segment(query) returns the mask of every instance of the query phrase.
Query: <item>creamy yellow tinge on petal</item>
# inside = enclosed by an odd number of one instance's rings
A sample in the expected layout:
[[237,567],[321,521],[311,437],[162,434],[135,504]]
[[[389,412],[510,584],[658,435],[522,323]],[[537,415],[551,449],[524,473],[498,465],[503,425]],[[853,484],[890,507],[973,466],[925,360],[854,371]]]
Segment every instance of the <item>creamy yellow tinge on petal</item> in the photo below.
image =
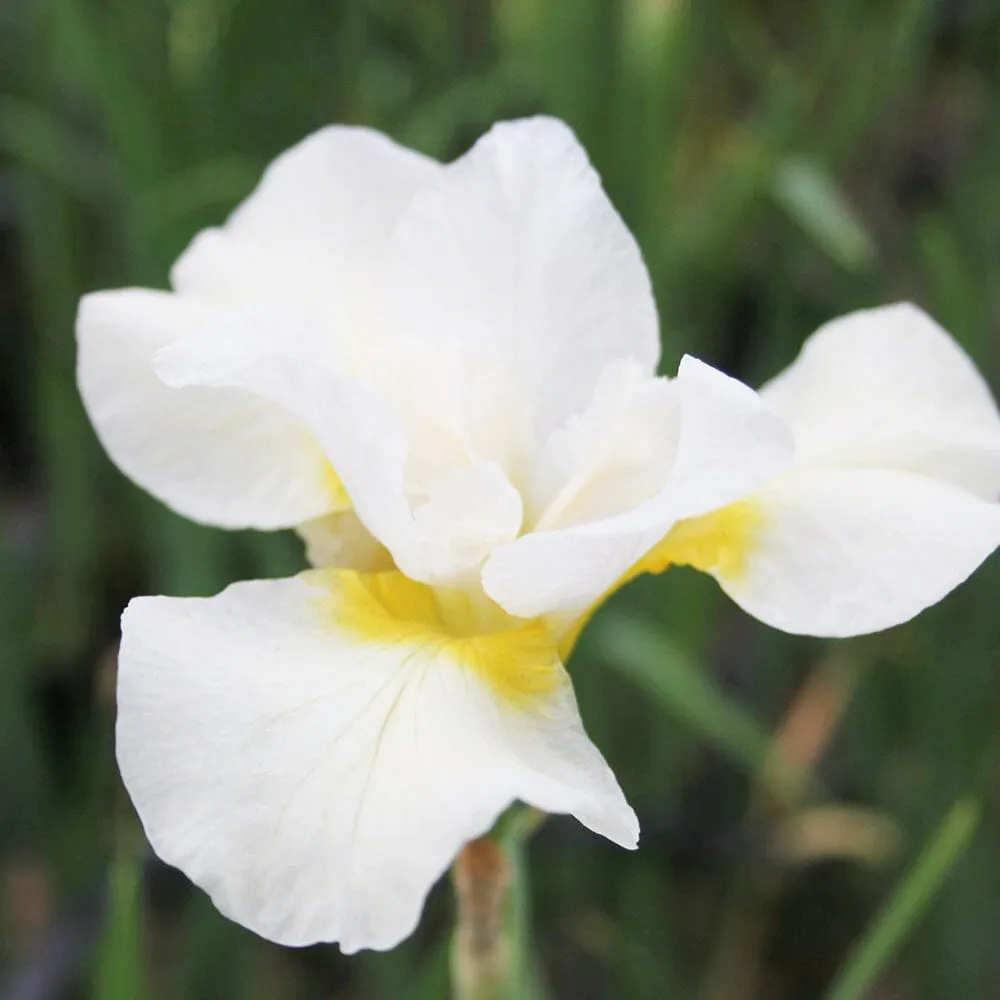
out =
[[340,478],[332,466],[326,461],[324,457],[323,483],[331,498],[331,513],[347,510],[352,507],[352,503]]
[[750,499],[736,502],[711,513],[677,522],[660,542],[651,549],[583,614],[563,636],[559,644],[559,651],[564,660],[568,658],[581,632],[599,606],[624,585],[644,573],[662,573],[672,565],[685,565],[724,579],[737,579],[745,571],[747,555],[751,552],[763,521],[763,514],[759,505]]
[[469,668],[502,699],[520,708],[530,708],[532,701],[552,692],[565,677],[556,644],[545,622],[514,619],[497,608],[484,608],[481,602],[463,592],[443,591],[411,580],[398,571],[366,574],[350,570],[322,569],[308,573],[326,592],[320,599],[324,616],[337,628],[348,630],[365,642],[439,648],[440,655]]
[[672,565],[685,565],[729,579],[737,578],[745,571],[747,556],[761,527],[763,517],[760,507],[752,500],[741,500],[711,513],[678,522],[657,545],[646,554],[626,576],[626,580],[645,572],[660,573]]
[[[730,580],[739,578],[746,568],[746,559],[763,522],[761,507],[750,498],[701,516],[682,520],[588,609],[557,638],[543,620],[528,621],[511,617],[491,601],[460,590],[436,588],[410,580],[398,571],[363,573],[339,569],[315,570],[335,598],[328,610],[339,626],[356,629],[367,639],[377,641],[442,644],[442,651],[470,667],[504,699],[522,706],[534,696],[547,694],[557,685],[562,661],[567,660],[581,632],[599,606],[618,589],[643,573],[662,573],[672,565],[684,565]],[[328,482],[339,511],[351,509],[351,502],[335,470],[328,465]]]
[[[323,611],[339,628],[348,628],[366,641],[439,646],[442,654],[473,670],[502,699],[524,709],[534,699],[554,691],[564,674],[557,644],[544,620],[515,619],[483,595],[473,595],[457,589],[436,588],[411,580],[396,570],[366,573],[336,568],[312,570],[312,574],[330,594]],[[328,464],[326,479],[338,513],[351,508],[351,502],[334,468]]]

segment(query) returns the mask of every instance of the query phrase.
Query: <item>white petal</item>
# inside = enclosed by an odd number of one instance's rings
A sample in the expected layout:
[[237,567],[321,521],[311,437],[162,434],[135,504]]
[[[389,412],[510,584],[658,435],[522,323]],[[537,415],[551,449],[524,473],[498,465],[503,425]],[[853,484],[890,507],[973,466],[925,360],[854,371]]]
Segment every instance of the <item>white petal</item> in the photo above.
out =
[[786,467],[791,459],[791,440],[785,424],[772,414],[751,389],[692,358],[683,359],[675,384],[679,395],[681,425],[675,460],[664,488],[652,498],[617,516],[559,530],[530,533],[494,553],[483,569],[483,585],[487,593],[511,614],[528,617],[555,612],[582,612],[606,592],[679,520],[697,516],[733,502]]
[[186,336],[207,335],[221,324],[236,325],[238,335],[247,331],[240,317],[163,292],[132,289],[88,295],[82,300],[77,321],[79,386],[86,409],[108,454],[130,478],[183,515],[202,522],[228,527],[284,528],[335,509],[344,501],[337,491],[336,478],[315,439],[294,416],[273,403],[238,388],[168,388],[153,371],[153,358],[161,349]]
[[430,535],[448,539],[454,549],[467,553],[463,561],[477,568],[494,547],[510,542],[517,537],[523,518],[522,499],[495,463],[483,463],[457,469],[431,482],[426,501],[414,509],[414,519],[417,529]]
[[936,602],[967,578],[1000,543],[1000,507],[949,485],[910,473],[875,470],[795,470],[762,488],[751,500],[756,523],[736,574],[716,577],[729,595],[749,613],[772,626],[789,632],[825,636],[848,636],[881,630],[902,623]]
[[319,365],[277,355],[268,345],[233,335],[228,329],[208,337],[190,338],[158,353],[155,370],[167,385],[179,387],[239,387],[269,400],[295,414],[311,429],[340,476],[362,523],[375,538],[391,549],[402,569],[410,576],[416,576],[402,548],[408,538],[408,525],[412,520],[402,483],[408,447],[398,420],[380,398],[367,387]]
[[346,338],[366,336],[378,318],[373,276],[382,263],[389,234],[418,187],[436,175],[438,163],[397,145],[385,136],[366,128],[337,126],[322,129],[279,156],[269,167],[255,191],[231,216],[224,227],[201,232],[171,272],[174,287],[180,292],[219,302],[244,304],[258,302],[312,309],[327,320],[334,334]]
[[635,507],[662,491],[676,457],[680,428],[680,400],[675,383],[665,378],[651,377],[632,361],[610,365],[601,375],[589,406],[552,434],[534,462],[529,491],[529,523],[533,531],[551,531],[573,525],[606,519]]
[[266,937],[290,945],[339,940],[343,951],[392,947],[414,929],[426,894],[465,842],[485,832],[516,797],[549,812],[571,812],[593,829],[630,848],[637,842],[637,823],[607,765],[582,730],[569,680],[554,657],[543,664],[555,683],[523,705],[499,696],[474,661],[464,663],[457,646],[392,618],[356,574],[319,571],[288,580],[236,584],[211,600],[141,598],[132,602],[123,619],[117,745],[122,774],[155,851],[206,889],[222,912]]
[[[410,447],[402,422],[386,400],[363,381],[343,377],[308,358],[274,354],[271,344],[223,329],[209,337],[190,338],[159,353],[156,370],[167,384],[177,386],[235,386],[260,395],[296,414],[319,442],[366,530],[389,550],[396,565],[410,578],[442,585],[460,583],[483,562],[482,546],[470,545],[468,530],[474,521],[484,528],[484,540],[495,539],[516,531],[520,521],[520,500],[501,474],[489,476],[472,494],[481,496],[484,488],[501,491],[490,499],[489,508],[461,521],[433,514],[450,506],[444,489],[421,497],[435,502],[422,517],[411,506],[405,483]],[[468,476],[457,476],[468,487]]]
[[366,529],[353,509],[347,509],[297,525],[296,530],[305,544],[308,562],[315,567],[347,568],[365,572],[378,572],[390,570],[393,566],[392,559],[388,552]]
[[406,480],[422,489],[434,478],[477,460],[477,450],[471,434],[464,401],[471,373],[455,350],[429,350],[426,343],[409,337],[397,336],[381,342],[368,355],[359,375],[376,388],[379,395],[390,408],[405,431],[409,446],[406,467]]
[[615,360],[633,359],[651,374],[659,354],[657,318],[649,280],[638,246],[604,194],[599,179],[569,128],[553,119],[539,118],[496,125],[467,155],[445,169],[416,195],[393,239],[392,267],[386,293],[401,331],[425,338],[460,342],[486,366],[502,366],[522,380],[525,397],[533,403],[538,426],[551,428],[585,406],[604,367]]
[[760,391],[765,398],[788,423],[795,437],[797,463],[813,466],[864,467],[916,472],[960,486],[990,500],[1000,496],[1000,417],[988,387],[962,348],[935,322],[915,306],[903,304],[849,314],[825,325],[807,341],[797,361]]
[[794,456],[792,438],[786,425],[757,393],[739,381],[686,354],[681,360],[676,381],[681,397],[682,428],[675,465],[668,485],[675,507],[681,509],[677,519],[697,516],[714,510],[744,496],[750,483],[759,483],[787,467]]

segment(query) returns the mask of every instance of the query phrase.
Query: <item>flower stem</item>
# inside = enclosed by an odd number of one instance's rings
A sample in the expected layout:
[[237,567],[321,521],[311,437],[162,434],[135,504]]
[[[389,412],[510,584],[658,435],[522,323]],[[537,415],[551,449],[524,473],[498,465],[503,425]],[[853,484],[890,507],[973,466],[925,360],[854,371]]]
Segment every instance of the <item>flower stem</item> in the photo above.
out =
[[501,844],[488,838],[481,838],[468,844],[459,855],[452,871],[457,903],[457,925],[453,942],[451,963],[454,1000],[503,1000],[508,994],[513,971],[512,949],[506,924],[505,913],[510,893],[512,872],[509,856]]
[[538,971],[531,933],[530,895],[526,856],[528,842],[547,818],[544,812],[516,803],[499,820],[489,835],[467,844],[453,866],[452,877],[457,903],[457,921],[451,949],[452,1000],[548,1000]]

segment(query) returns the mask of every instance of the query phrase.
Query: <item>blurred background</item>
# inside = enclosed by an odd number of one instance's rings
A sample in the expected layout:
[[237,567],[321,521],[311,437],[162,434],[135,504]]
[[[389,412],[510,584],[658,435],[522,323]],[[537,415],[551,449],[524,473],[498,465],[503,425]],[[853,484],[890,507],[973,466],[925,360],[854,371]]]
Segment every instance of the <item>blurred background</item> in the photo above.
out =
[[[119,611],[133,593],[211,594],[234,579],[293,573],[304,561],[295,537],[219,533],[183,522],[132,487],[101,453],[75,392],[73,322],[78,296],[97,287],[165,284],[170,263],[197,229],[221,221],[276,153],[326,122],[364,122],[437,157],[454,158],[496,119],[546,111],[574,126],[646,255],[661,311],[666,372],[688,351],[754,384],[786,365],[819,322],[854,308],[910,297],[940,318],[1000,390],[1000,4],[984,0],[0,0],[0,1000],[267,1000],[428,1000],[447,996],[446,940],[452,905],[446,884],[433,893],[420,932],[395,953],[343,959],[334,948],[282,951],[227,922],[181,876],[150,859],[116,773],[112,744],[115,641]],[[998,559],[918,621],[875,637],[833,645],[778,635],[741,614],[707,578],[681,568],[630,584],[588,628],[572,666],[586,726],[613,765],[644,826],[641,851],[622,853],[567,819],[550,820],[530,847],[536,972],[524,1000],[817,1000],[973,1000],[1000,996],[1000,627]]]

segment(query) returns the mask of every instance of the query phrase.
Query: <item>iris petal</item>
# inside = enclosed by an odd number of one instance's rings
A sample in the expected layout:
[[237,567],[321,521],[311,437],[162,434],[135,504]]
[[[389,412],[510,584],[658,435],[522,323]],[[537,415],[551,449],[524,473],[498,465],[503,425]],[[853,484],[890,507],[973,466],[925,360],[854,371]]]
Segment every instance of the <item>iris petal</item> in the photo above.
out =
[[586,825],[628,848],[636,846],[637,824],[609,768],[582,728],[571,685],[544,627],[524,622],[490,634],[456,635],[433,591],[396,573],[370,575],[324,569],[286,580],[237,584],[211,599],[137,598],[123,618],[117,747],[122,774],[155,851],[208,891],[221,911],[265,937],[288,945],[337,940],[344,951],[392,947],[414,929],[426,894],[465,842],[486,832],[515,798],[552,813],[572,813]]

